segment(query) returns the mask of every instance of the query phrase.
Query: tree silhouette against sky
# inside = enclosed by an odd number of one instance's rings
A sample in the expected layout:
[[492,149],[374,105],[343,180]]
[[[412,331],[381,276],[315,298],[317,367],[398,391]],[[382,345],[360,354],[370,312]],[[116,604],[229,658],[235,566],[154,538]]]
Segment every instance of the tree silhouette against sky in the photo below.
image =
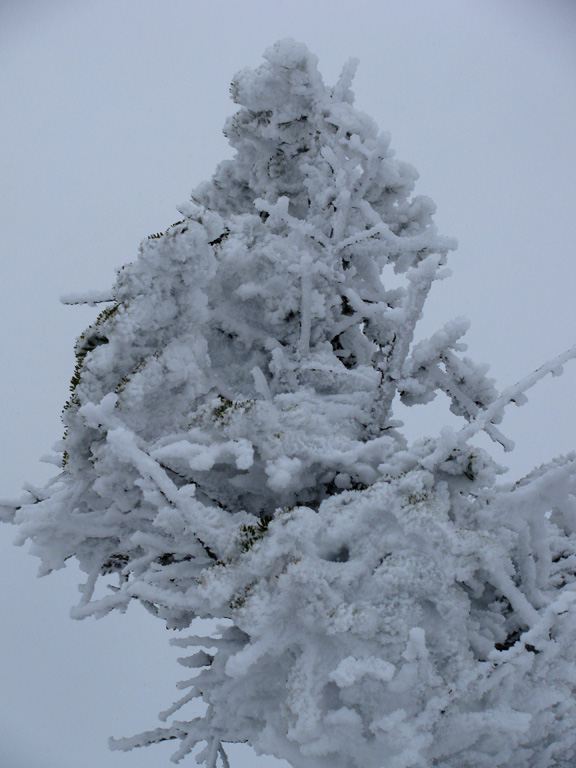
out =
[[[182,220],[142,242],[138,260],[121,268],[110,295],[84,297],[107,306],[79,339],[60,452],[62,471],[46,488],[31,491],[17,508],[3,507],[5,519],[15,519],[48,573],[75,557],[86,575],[75,617],[100,616],[138,600],[171,629],[187,630],[197,617],[219,620],[208,636],[184,634],[171,642],[193,650],[181,663],[199,671],[181,684],[184,697],[160,716],[168,725],[112,744],[123,750],[168,739],[181,740],[175,761],[193,751],[208,768],[227,763],[223,743],[246,742],[258,752],[287,759],[295,768],[572,767],[576,751],[574,644],[576,585],[575,454],[542,466],[515,484],[498,484],[501,468],[473,440],[481,431],[509,451],[514,446],[499,429],[507,404],[522,405],[528,387],[576,355],[574,348],[501,393],[482,366],[464,356],[467,321],[454,319],[425,340],[414,335],[433,282],[449,276],[444,264],[455,243],[435,232],[432,201],[413,194],[417,172],[396,158],[373,121],[353,108],[354,61],[346,65],[335,87],[324,86],[314,58],[303,45],[285,39],[267,51],[261,67],[239,72],[230,89],[239,110],[224,126],[236,156],[224,162],[181,209]],[[409,445],[394,412],[398,405],[429,408],[440,392],[463,424]]]

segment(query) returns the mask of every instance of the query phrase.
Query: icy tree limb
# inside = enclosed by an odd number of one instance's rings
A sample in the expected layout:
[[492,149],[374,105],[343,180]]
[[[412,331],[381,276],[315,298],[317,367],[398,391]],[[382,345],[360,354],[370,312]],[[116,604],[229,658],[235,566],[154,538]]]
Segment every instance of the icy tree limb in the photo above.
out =
[[520,406],[525,400],[524,393],[531,388],[539,381],[549,374],[556,376],[561,375],[563,365],[570,360],[576,358],[576,344],[570,349],[542,365],[536,370],[512,386],[504,390],[499,397],[486,408],[480,412],[470,424],[460,430],[458,437],[461,442],[466,442],[474,435],[485,429],[490,422],[498,422],[502,417],[506,406],[513,402]]
[[396,338],[386,362],[382,386],[382,395],[381,412],[385,417],[389,414],[402,374],[402,369],[409,352],[414,336],[414,330],[420,318],[425,301],[433,282],[441,277],[438,273],[441,256],[433,254],[424,259],[415,267],[409,270],[407,277],[409,281],[406,298],[396,323],[397,330]]
[[101,303],[110,303],[114,301],[114,299],[110,294],[110,289],[100,291],[96,290],[86,291],[82,293],[71,293],[65,294],[60,297],[60,302],[65,305],[83,305],[94,306]]

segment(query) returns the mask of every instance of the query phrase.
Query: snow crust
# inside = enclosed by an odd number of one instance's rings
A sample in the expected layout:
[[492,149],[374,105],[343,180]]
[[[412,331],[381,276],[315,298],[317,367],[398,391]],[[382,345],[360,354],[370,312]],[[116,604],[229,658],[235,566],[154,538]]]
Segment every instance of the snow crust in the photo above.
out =
[[[159,717],[170,724],[112,744],[122,750],[171,738],[180,742],[175,761],[196,750],[199,763],[226,766],[225,742],[248,742],[257,752],[287,759],[295,768],[572,768],[576,760],[575,655],[576,607],[576,454],[547,463],[513,486],[498,485],[499,466],[470,440],[481,430],[509,450],[514,447],[498,428],[508,403],[521,404],[526,389],[576,355],[573,349],[501,394],[486,369],[463,355],[467,322],[459,318],[415,345],[414,332],[432,283],[446,276],[445,261],[455,242],[436,233],[431,200],[413,195],[417,172],[396,158],[371,118],[354,110],[351,86],[356,62],[349,62],[335,88],[324,86],[314,56],[302,45],[285,39],[266,52],[260,68],[239,72],[231,87],[238,110],[224,130],[236,152],[181,208],[182,220],[141,244],[137,260],[121,268],[112,292],[66,298],[69,303],[112,301],[76,344],[77,364],[64,414],[66,436],[56,448],[63,469],[45,489],[30,489],[20,505],[1,507],[4,518],[13,517],[47,573],[75,557],[86,575],[74,617],[102,616],[137,599],[171,628],[186,630],[197,616],[221,621],[213,636],[184,635],[174,642],[192,651],[180,661],[196,673],[181,684],[183,697]],[[464,426],[408,446],[393,413],[393,403],[427,404],[444,391]],[[206,704],[203,717],[186,717],[186,709],[198,697]]]

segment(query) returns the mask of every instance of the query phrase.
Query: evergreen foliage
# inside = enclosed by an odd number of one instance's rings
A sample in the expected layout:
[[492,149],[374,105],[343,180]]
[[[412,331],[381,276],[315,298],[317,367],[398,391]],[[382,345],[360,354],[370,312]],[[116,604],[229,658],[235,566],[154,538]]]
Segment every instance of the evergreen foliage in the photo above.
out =
[[[262,66],[236,75],[231,94],[240,109],[224,126],[235,152],[181,209],[183,220],[142,242],[138,259],[119,271],[110,306],[77,343],[71,399],[64,410],[63,472],[4,516],[14,516],[48,573],[75,557],[87,576],[74,617],[101,616],[137,600],[172,629],[186,630],[197,617],[220,620],[212,636],[182,635],[173,644],[193,650],[181,663],[199,671],[179,685],[185,695],[160,717],[168,725],[112,744],[123,750],[170,739],[180,742],[175,761],[194,751],[205,766],[227,765],[225,742],[247,742],[258,752],[285,758],[296,768],[572,768],[576,761],[575,655],[576,605],[576,454],[546,464],[511,486],[496,483],[501,469],[473,440],[482,430],[508,450],[513,447],[498,427],[508,403],[522,404],[526,389],[576,355],[573,349],[501,394],[482,367],[463,355],[466,321],[454,320],[422,342],[413,339],[431,284],[447,275],[444,265],[454,242],[436,233],[431,200],[413,194],[416,171],[394,157],[387,136],[353,106],[351,62],[333,89],[323,85],[314,56],[302,45],[283,40],[267,51]],[[399,400],[409,406],[429,403],[442,391],[464,426],[408,445],[392,409]],[[198,698],[206,705],[202,716],[186,715],[189,703]]]

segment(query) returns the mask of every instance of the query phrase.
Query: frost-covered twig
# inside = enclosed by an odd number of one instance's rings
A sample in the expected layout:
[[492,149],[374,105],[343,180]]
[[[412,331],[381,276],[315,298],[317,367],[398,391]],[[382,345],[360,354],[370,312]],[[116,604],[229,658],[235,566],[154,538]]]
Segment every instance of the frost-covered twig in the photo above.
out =
[[80,293],[71,293],[65,294],[60,297],[60,302],[65,305],[83,305],[94,306],[101,303],[110,303],[114,301],[109,289],[107,290],[91,290]]
[[542,365],[536,370],[513,385],[502,391],[499,397],[486,408],[479,412],[477,416],[466,426],[461,429],[458,436],[461,441],[467,441],[474,435],[483,430],[491,423],[498,423],[502,418],[505,409],[511,402],[521,406],[526,402],[525,393],[543,378],[550,374],[557,376],[561,374],[563,365],[576,357],[576,345],[568,350]]

